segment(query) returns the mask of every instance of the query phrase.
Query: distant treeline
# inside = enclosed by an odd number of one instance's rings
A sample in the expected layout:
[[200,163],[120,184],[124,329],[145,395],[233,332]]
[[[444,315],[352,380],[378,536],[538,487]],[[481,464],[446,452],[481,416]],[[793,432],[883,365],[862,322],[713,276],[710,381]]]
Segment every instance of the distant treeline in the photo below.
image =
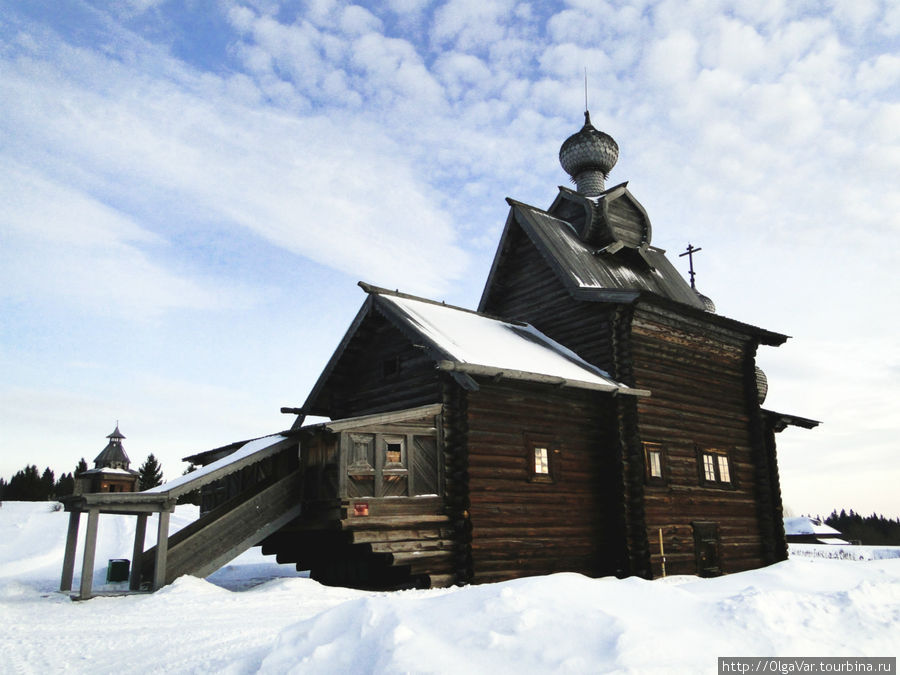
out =
[[867,545],[881,545],[900,546],[900,519],[888,519],[883,516],[874,514],[865,517],[851,510],[847,512],[843,509],[838,513],[835,509],[825,520],[826,524],[840,531],[845,539]]
[[[75,477],[89,468],[83,457],[72,472],[62,473],[57,479],[49,466],[41,473],[36,465],[28,465],[11,477],[8,481],[0,476],[0,500],[17,501],[40,501],[55,500],[74,493]],[[139,470],[139,490],[145,490],[163,483],[162,466],[151,452]]]
[[28,465],[11,477],[8,482],[0,476],[0,500],[19,501],[41,501],[54,500],[73,493],[75,484],[74,475],[88,469],[83,458],[74,472],[61,474],[57,479],[52,470],[48,467],[41,473],[36,465]]

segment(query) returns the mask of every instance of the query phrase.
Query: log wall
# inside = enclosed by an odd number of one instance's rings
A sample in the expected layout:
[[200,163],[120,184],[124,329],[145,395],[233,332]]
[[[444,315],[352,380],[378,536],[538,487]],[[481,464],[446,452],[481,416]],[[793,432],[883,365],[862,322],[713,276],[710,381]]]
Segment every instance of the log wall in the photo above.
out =
[[[631,355],[635,384],[652,391],[652,396],[638,401],[638,430],[642,441],[662,444],[665,454],[665,485],[646,484],[643,488],[644,517],[654,576],[660,574],[659,529],[663,531],[667,574],[698,572],[692,521],[714,522],[718,525],[720,570],[729,573],[761,566],[772,561],[762,552],[769,535],[760,528],[761,515],[771,508],[771,503],[760,505],[760,480],[768,480],[765,466],[759,467],[760,454],[766,452],[761,434],[751,434],[751,415],[746,380],[749,338],[643,303],[635,311],[631,328]],[[727,451],[731,465],[731,485],[704,485],[697,449]]]
[[508,248],[503,266],[498,272],[482,311],[508,319],[526,322],[604,370],[612,373],[612,308],[598,303],[575,301],[563,285],[557,275],[523,232],[516,225],[507,242]]
[[[613,415],[611,397],[600,393],[527,384],[483,381],[479,391],[466,394],[468,510],[471,524],[472,581],[483,582],[570,570],[594,576],[619,573],[625,547],[608,515],[613,509],[605,500],[618,498],[616,462],[609,434]],[[533,452],[528,442],[532,438],[549,445],[553,482],[531,481]]]
[[[372,312],[363,323],[346,349],[340,362],[333,372],[326,388],[319,397],[314,414],[323,414],[338,419],[380,412],[406,409],[441,401],[441,386],[434,364],[422,349],[416,348],[407,337],[377,312]],[[395,373],[385,374],[386,361],[392,361],[398,368]]]

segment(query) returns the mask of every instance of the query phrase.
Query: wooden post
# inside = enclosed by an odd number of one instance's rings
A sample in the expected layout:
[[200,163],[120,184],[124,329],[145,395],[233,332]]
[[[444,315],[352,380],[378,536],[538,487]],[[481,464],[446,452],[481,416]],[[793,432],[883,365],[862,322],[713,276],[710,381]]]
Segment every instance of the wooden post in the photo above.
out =
[[662,577],[664,578],[666,575],[666,562],[663,543],[663,533],[662,528],[659,528],[659,542],[661,561]]
[[160,511],[159,517],[154,577],[152,589],[155,591],[165,585],[167,557],[169,520],[170,514],[168,511]]
[[91,597],[92,589],[92,581],[96,547],[96,543],[99,517],[99,509],[95,508],[90,508],[88,512],[88,522],[85,536],[83,561],[80,584],[80,598],[84,600]]
[[79,528],[80,518],[81,512],[74,510],[70,512],[66,545],[60,587],[61,592],[71,591],[74,572],[75,559],[77,544],[77,536]]
[[129,583],[129,589],[133,591],[140,590],[143,552],[147,520],[148,516],[145,512],[137,516],[137,521],[136,526],[132,557],[131,573]]

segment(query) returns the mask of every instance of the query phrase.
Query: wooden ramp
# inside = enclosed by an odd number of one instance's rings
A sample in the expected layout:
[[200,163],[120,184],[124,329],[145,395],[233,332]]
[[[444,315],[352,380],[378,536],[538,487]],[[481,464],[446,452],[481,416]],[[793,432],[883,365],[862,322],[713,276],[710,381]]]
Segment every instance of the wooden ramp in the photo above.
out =
[[[129,586],[132,591],[155,590],[182,575],[205,577],[300,516],[302,509],[304,483],[299,463],[297,438],[276,435],[247,443],[238,451],[191,474],[187,474],[154,489],[137,493],[91,493],[67,497],[62,500],[70,515],[69,526],[60,590],[71,591],[80,514],[88,513],[80,588],[77,597],[84,599],[91,597],[98,522],[100,513],[135,515],[137,519]],[[179,497],[225,480],[238,477],[242,486],[237,495],[173,535],[168,535],[169,517]],[[159,514],[157,545],[146,551],[143,547],[148,516],[153,513]]]
[[[167,585],[183,574],[204,578],[298,517],[302,509],[302,483],[300,470],[296,470],[273,484],[264,484],[235,501],[226,503],[169,537],[163,582]],[[143,554],[141,575],[142,579],[148,580],[154,577],[157,548],[153,547]]]

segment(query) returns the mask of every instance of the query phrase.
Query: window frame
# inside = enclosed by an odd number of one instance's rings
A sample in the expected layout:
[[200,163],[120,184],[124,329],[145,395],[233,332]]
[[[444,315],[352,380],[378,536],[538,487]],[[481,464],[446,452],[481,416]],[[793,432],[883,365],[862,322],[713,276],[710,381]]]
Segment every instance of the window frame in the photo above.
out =
[[[669,483],[668,460],[665,444],[653,441],[646,442],[642,442],[645,472],[645,484],[650,485],[665,486]],[[653,475],[652,470],[651,453],[659,453],[660,476]]]
[[[704,487],[728,490],[733,490],[738,488],[735,474],[734,463],[731,450],[697,446],[696,450],[697,454],[698,473],[700,485]],[[724,460],[725,471],[728,475],[727,480],[722,479],[722,464]],[[708,477],[707,457],[709,460],[712,478]]]
[[[526,432],[524,436],[524,452],[526,463],[527,478],[529,483],[555,484],[559,479],[559,457],[561,450],[559,441],[551,436]],[[536,452],[541,449],[546,449],[547,467],[547,473],[538,473]]]

